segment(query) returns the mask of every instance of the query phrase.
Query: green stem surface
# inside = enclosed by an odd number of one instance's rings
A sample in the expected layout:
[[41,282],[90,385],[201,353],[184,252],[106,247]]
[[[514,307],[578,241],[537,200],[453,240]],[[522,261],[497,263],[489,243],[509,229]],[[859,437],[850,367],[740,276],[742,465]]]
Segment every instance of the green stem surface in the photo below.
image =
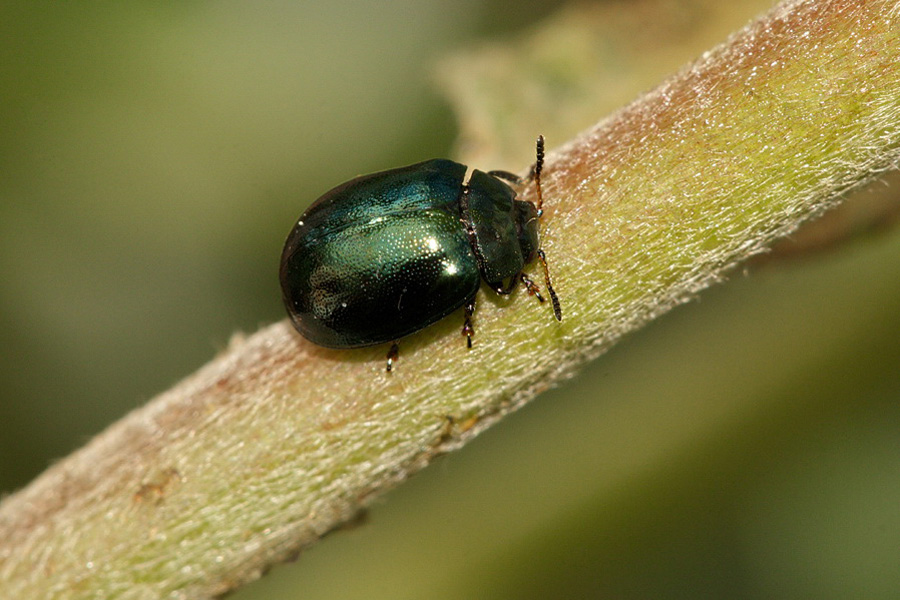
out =
[[238,340],[207,366],[115,424],[0,505],[0,598],[93,598],[210,597],[254,579],[357,515],[371,500],[567,376],[629,332],[692,296],[832,204],[846,191],[897,163],[900,137],[900,1],[787,1],[634,103],[548,155],[544,176],[546,210],[544,244],[562,303],[563,321],[557,324],[549,307],[519,292],[507,300],[482,292],[475,319],[475,348],[466,352],[460,319],[451,318],[403,341],[395,373],[384,374],[385,347],[342,352],[306,343],[285,320]]

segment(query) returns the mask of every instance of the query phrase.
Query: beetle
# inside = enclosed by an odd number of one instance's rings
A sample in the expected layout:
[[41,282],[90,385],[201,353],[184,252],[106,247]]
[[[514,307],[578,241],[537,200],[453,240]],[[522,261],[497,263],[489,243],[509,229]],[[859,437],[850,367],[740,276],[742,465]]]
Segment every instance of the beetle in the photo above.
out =
[[465,182],[466,165],[445,159],[434,159],[404,167],[357,177],[325,193],[304,212],[286,239],[280,263],[280,279],[284,303],[294,327],[310,341],[328,348],[355,348],[391,342],[386,368],[389,373],[398,354],[398,339],[413,333],[464,307],[463,332],[471,349],[476,294],[483,279],[497,294],[509,295],[520,281],[530,294],[545,302],[538,288],[522,269],[539,257],[556,319],[561,320],[560,304],[551,283],[546,258],[540,244],[538,221],[543,213],[540,180],[544,155],[544,136],[537,137],[536,161],[527,178],[536,184],[537,204],[515,199],[516,193],[508,183],[524,183],[517,175],[503,171],[474,171]]

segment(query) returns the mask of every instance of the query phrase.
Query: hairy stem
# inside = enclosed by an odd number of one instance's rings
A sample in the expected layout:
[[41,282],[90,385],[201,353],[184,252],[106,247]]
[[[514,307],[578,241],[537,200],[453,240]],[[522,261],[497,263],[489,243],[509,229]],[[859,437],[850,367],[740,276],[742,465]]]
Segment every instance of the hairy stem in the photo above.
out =
[[833,0],[782,4],[649,94],[548,155],[543,176],[546,217],[545,246],[565,316],[558,324],[549,308],[520,293],[505,301],[482,292],[474,319],[475,347],[468,352],[459,333],[464,318],[451,318],[403,341],[394,374],[384,374],[385,348],[337,352],[312,346],[283,321],[239,340],[200,371],[115,424],[0,505],[0,598],[216,596],[251,580],[349,520],[376,497],[568,375],[629,332],[720,279],[733,267],[830,206],[847,190],[897,163],[900,143],[900,1]]

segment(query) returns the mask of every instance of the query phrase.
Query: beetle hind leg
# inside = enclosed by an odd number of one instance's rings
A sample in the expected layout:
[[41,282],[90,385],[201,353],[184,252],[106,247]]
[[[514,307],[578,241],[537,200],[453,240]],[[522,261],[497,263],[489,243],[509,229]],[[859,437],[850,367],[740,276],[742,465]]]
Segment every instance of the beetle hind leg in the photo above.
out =
[[474,329],[472,325],[472,317],[474,313],[475,305],[475,299],[474,297],[468,301],[465,306],[465,316],[464,325],[461,333],[467,337],[467,346],[470,350],[473,346],[472,337],[474,333]]

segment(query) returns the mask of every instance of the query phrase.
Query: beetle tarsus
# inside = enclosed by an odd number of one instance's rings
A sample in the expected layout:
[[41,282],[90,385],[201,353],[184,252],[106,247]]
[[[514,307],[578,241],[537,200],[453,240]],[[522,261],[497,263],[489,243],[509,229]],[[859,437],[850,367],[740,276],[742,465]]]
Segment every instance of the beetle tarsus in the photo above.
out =
[[394,361],[398,358],[399,354],[399,346],[397,342],[393,342],[387,354],[386,372],[390,373],[393,369],[393,365]]
[[465,304],[465,318],[464,325],[461,333],[467,337],[467,346],[470,350],[473,346],[472,337],[474,333],[474,329],[471,322],[471,319],[474,313],[475,302],[474,297]]
[[542,303],[545,301],[538,287],[525,273],[521,273],[520,276],[521,280],[529,294],[530,295],[534,296]]

